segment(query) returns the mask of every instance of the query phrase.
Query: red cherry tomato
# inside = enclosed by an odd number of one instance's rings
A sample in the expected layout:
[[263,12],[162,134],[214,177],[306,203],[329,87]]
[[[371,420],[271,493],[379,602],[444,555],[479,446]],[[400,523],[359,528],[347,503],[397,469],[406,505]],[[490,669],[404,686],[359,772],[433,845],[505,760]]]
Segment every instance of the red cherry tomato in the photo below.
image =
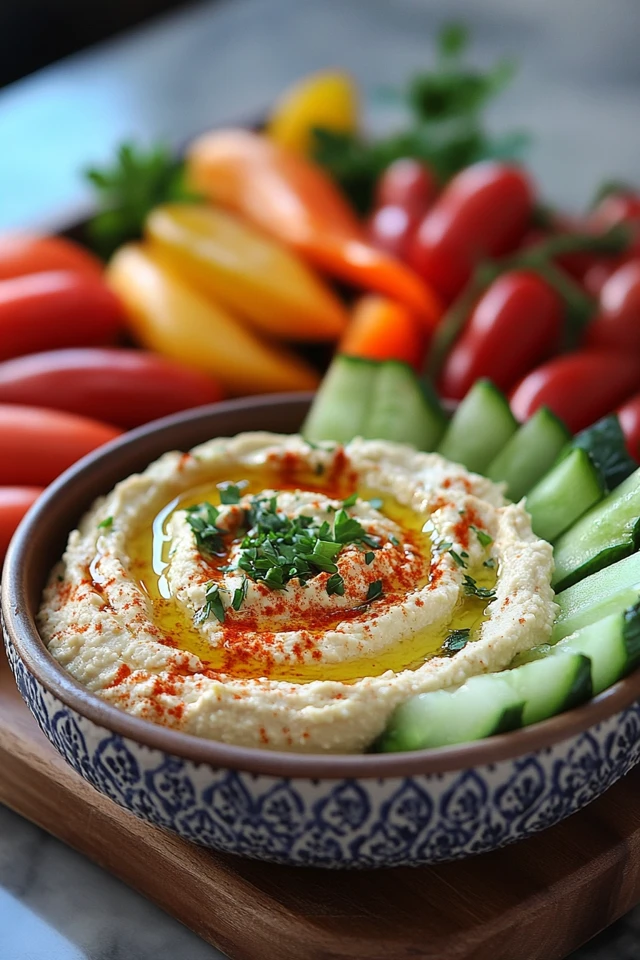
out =
[[117,437],[122,432],[110,425],[84,417],[47,409],[13,404],[0,404],[0,485],[32,485],[43,486],[49,483],[74,462],[101,445]]
[[16,528],[24,515],[43,490],[43,487],[0,486],[0,568],[3,561],[10,541]]
[[369,238],[374,246],[402,260],[406,259],[409,244],[417,225],[417,220],[404,207],[387,205],[377,209],[370,219],[368,229]]
[[96,277],[102,276],[103,265],[99,259],[80,245],[63,237],[55,236],[44,236],[25,233],[0,234],[0,280],[23,275],[53,270],[70,270]]
[[111,348],[78,348],[27,355],[0,363],[0,402],[47,407],[91,417],[127,428],[131,428],[169,414],[221,400],[222,390],[208,375],[157,355],[138,350]]
[[422,221],[411,244],[408,263],[449,302],[460,292],[469,279],[477,262],[483,258],[503,255],[514,249],[522,238],[530,220],[534,200],[532,187],[525,173],[520,169],[493,162],[484,162],[467,168],[453,178]]
[[603,284],[599,299],[600,307],[597,315],[586,330],[585,344],[591,347],[620,349],[640,352],[640,260],[633,260],[618,268]]
[[414,215],[423,215],[435,199],[437,191],[437,182],[431,171],[420,161],[410,158],[401,158],[390,164],[383,173],[378,181],[375,200],[376,207],[399,206]]
[[617,408],[622,402],[640,388],[640,356],[610,351],[584,350],[554,358],[527,375],[511,394],[511,407],[516,418],[523,421],[529,417],[541,406],[548,406],[574,432],[581,430]]
[[124,313],[120,302],[100,277],[87,275],[65,270],[30,274],[0,281],[0,360],[59,347],[102,345],[112,343],[123,323]]
[[627,447],[629,454],[640,463],[640,393],[629,400],[621,407],[617,411],[621,427],[625,437]]
[[564,310],[562,301],[556,292],[534,272],[514,271],[497,277],[478,301],[460,337],[446,360],[441,377],[441,392],[448,398],[461,399],[479,377],[488,377],[502,390],[508,390],[529,370],[557,349],[561,334]]

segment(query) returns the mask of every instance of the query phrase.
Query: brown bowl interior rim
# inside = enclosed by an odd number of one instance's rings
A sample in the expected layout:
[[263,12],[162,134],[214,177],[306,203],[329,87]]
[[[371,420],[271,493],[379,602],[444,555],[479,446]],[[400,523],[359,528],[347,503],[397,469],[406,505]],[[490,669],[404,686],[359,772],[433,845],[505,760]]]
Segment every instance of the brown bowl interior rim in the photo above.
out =
[[163,436],[187,424],[203,424],[231,414],[247,414],[247,430],[251,429],[251,413],[270,413],[296,403],[302,416],[311,394],[288,394],[229,401],[168,417],[132,431],[79,461],[53,483],[25,517],[13,539],[6,558],[2,587],[2,612],[8,634],[27,670],[52,694],[78,714],[105,729],[144,746],[215,768],[227,768],[279,777],[324,779],[401,777],[444,773],[515,759],[545,749],[581,733],[621,711],[640,698],[640,669],[634,672],[582,706],[523,729],[466,744],[391,754],[336,755],[288,753],[234,746],[169,729],[129,715],[104,702],[71,677],[48,652],[41,639],[27,601],[29,579],[31,571],[29,543],[37,529],[41,538],[61,497],[70,497],[106,461],[124,461],[141,440]]

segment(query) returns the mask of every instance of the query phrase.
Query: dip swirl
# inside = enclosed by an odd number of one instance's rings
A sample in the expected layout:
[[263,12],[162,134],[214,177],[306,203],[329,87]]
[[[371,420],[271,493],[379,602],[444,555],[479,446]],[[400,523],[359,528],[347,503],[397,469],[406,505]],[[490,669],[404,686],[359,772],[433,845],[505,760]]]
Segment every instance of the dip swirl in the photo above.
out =
[[105,700],[133,715],[204,737],[240,745],[309,752],[363,752],[382,731],[396,706],[415,693],[456,685],[474,674],[504,669],[516,654],[548,638],[554,616],[551,546],[535,537],[523,505],[506,503],[499,486],[439,457],[387,442],[356,440],[344,447],[308,445],[301,437],[255,433],[209,442],[186,454],[169,453],[141,474],[128,478],[94,506],[71,536],[62,563],[53,571],[40,612],[40,629],[51,653],[74,677]]

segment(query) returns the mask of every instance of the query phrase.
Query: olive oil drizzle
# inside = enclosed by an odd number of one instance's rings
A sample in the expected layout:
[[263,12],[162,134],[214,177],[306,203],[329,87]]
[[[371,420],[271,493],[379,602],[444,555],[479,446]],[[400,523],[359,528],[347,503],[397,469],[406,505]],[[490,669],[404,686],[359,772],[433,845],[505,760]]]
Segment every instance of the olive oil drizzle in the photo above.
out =
[[[469,643],[475,640],[490,612],[486,601],[476,596],[461,595],[450,620],[415,633],[411,637],[376,655],[369,654],[363,649],[362,655],[345,662],[266,662],[258,657],[236,662],[228,654],[234,639],[225,640],[222,647],[213,647],[202,632],[185,616],[184,610],[172,595],[166,573],[170,563],[171,537],[167,527],[175,512],[206,500],[214,504],[220,504],[219,482],[249,480],[242,494],[278,488],[277,475],[267,469],[245,470],[240,477],[221,476],[206,486],[193,489],[163,505],[154,516],[152,523],[132,536],[127,549],[135,574],[152,605],[154,622],[178,647],[199,657],[205,669],[223,673],[238,679],[263,678],[293,683],[304,683],[316,680],[333,680],[350,683],[368,677],[380,676],[386,672],[416,669],[435,656],[454,656],[455,652],[448,651],[445,645],[446,637],[455,629],[469,630]],[[403,505],[385,493],[363,489],[357,494],[364,499],[375,499],[375,506],[382,514],[395,522],[405,531],[414,535],[430,554],[431,542],[425,530],[425,516]],[[322,477],[297,477],[297,482],[285,488],[309,490],[333,497],[336,493],[323,487]],[[326,623],[320,630],[309,629],[304,632],[311,641],[355,616],[337,610],[335,622]],[[480,586],[490,589],[496,584],[496,569],[482,568],[468,571]],[[402,591],[389,590],[388,602],[401,601]],[[274,630],[273,624],[259,625],[265,631]],[[234,611],[229,609],[226,624],[232,622]]]

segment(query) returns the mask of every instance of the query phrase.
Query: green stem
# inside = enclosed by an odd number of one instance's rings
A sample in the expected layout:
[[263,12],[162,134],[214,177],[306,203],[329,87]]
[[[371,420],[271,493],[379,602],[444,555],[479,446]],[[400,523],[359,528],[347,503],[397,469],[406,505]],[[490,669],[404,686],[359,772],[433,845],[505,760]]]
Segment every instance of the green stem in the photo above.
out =
[[556,257],[572,253],[588,252],[613,256],[625,251],[632,239],[627,225],[618,224],[601,234],[567,234],[551,237],[529,248],[498,260],[482,262],[478,265],[470,282],[445,314],[434,336],[424,372],[435,381],[447,356],[462,330],[478,299],[497,277],[512,270],[528,269],[537,273],[559,294],[566,306],[567,323],[563,345],[566,349],[574,345],[596,310],[596,304],[568,274],[552,262]]

